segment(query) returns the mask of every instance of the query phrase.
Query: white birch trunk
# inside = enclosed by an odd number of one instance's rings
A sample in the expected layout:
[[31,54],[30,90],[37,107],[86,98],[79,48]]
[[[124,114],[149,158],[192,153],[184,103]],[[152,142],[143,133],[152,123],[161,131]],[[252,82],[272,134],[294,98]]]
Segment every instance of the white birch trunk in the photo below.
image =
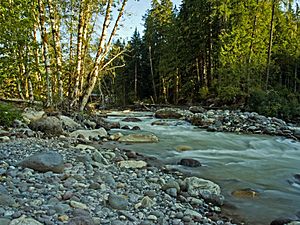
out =
[[57,80],[58,86],[58,96],[59,102],[62,102],[63,100],[63,90],[62,71],[62,61],[61,42],[60,38],[59,19],[57,14],[57,10],[54,6],[52,0],[48,0],[48,5],[49,9],[50,17],[52,32],[53,40],[54,44],[54,48],[56,63]]
[[45,69],[46,73],[47,91],[47,101],[46,106],[50,106],[53,104],[52,91],[52,76],[51,72],[49,56],[48,52],[48,41],[47,32],[45,24],[45,20],[44,5],[42,1],[43,0],[38,0],[39,16],[41,31],[41,37],[43,48],[43,53]]

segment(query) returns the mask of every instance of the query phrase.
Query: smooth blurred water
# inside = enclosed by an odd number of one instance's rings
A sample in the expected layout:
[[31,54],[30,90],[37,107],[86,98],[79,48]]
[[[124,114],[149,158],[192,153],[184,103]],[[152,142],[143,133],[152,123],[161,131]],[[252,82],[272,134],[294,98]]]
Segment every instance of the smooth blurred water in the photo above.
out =
[[[158,136],[160,140],[159,143],[126,145],[126,148],[162,159],[167,164],[172,164],[178,169],[184,172],[211,180],[219,184],[222,188],[223,194],[227,200],[237,207],[236,212],[247,220],[247,224],[256,225],[266,225],[276,218],[293,214],[300,210],[300,185],[295,183],[287,182],[293,180],[293,175],[300,174],[300,142],[298,142],[280,137],[265,136],[259,135],[247,135],[228,133],[211,133],[195,127],[183,121],[175,120],[168,120],[169,126],[163,126],[151,125],[152,122],[158,120],[148,116],[140,117],[143,121],[138,123],[121,122],[121,125],[140,126],[143,131],[131,131],[134,132],[149,132]],[[259,198],[249,199],[236,198],[231,195],[232,191],[245,188],[250,188],[259,191]],[[202,163],[203,167],[191,168],[175,165],[181,158],[190,158],[197,159]],[[193,150],[189,151],[179,152],[174,149],[179,145],[186,145],[192,147]],[[119,121],[125,117],[109,117],[108,119],[112,121]]]

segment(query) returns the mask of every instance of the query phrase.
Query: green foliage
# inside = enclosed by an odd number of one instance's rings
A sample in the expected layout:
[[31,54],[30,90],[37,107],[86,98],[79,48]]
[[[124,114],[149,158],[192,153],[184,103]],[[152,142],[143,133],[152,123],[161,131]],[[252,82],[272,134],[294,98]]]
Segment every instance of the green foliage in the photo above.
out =
[[259,113],[263,115],[284,118],[292,118],[300,116],[300,107],[299,96],[290,92],[288,89],[279,90],[279,89],[266,92],[260,89],[257,89],[252,91],[248,100],[247,106],[250,111],[254,111]]
[[19,121],[22,117],[21,114],[21,110],[18,109],[14,106],[10,104],[2,103],[0,103],[0,125],[3,126],[9,127],[13,125],[14,120],[19,119]]

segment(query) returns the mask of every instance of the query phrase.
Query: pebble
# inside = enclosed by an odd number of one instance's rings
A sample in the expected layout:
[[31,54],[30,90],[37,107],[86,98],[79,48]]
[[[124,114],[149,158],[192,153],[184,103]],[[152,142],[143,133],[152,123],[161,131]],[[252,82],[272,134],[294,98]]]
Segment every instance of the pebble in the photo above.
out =
[[[138,166],[132,166],[128,168],[121,168],[115,161],[115,157],[121,157],[127,159],[126,153],[118,149],[107,149],[99,147],[95,150],[86,150],[73,148],[72,140],[67,138],[63,139],[46,139],[29,138],[0,143],[0,156],[3,151],[2,160],[0,167],[6,175],[6,182],[0,183],[0,191],[4,205],[0,206],[0,224],[6,224],[12,220],[16,223],[17,219],[25,218],[37,224],[54,225],[66,224],[71,225],[86,224],[90,225],[107,224],[126,224],[130,225],[141,224],[178,224],[183,225],[184,217],[186,221],[196,215],[205,218],[205,214],[212,210],[214,206],[203,208],[202,199],[199,198],[199,204],[195,204],[196,200],[186,201],[190,196],[181,196],[181,179],[175,174],[168,174],[155,167],[145,167],[144,161],[138,160]],[[16,166],[23,159],[41,151],[41,149],[45,152],[49,151],[58,153],[62,156],[64,163],[64,171],[60,173],[49,171],[44,173],[28,168],[23,168]],[[95,167],[92,163],[104,158],[108,161],[100,164]],[[96,150],[104,157],[100,159],[94,156]],[[192,206],[191,201],[196,207]],[[188,214],[185,212],[194,212]]]

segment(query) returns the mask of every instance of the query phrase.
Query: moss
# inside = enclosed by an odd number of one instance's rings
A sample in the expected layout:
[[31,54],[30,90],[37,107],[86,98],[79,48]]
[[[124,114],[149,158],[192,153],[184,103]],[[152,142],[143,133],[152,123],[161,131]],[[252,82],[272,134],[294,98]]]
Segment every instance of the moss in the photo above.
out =
[[14,106],[10,104],[2,103],[0,103],[0,125],[2,126],[9,127],[13,125],[14,120],[23,118],[22,117],[21,114],[21,110],[20,110]]

